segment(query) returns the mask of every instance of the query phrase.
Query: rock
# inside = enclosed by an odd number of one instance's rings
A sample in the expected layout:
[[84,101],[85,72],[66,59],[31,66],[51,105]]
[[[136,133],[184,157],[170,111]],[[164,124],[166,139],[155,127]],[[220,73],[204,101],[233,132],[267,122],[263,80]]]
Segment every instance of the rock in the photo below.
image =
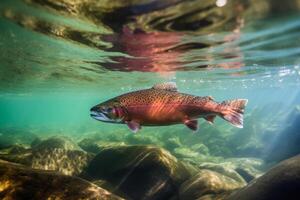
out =
[[200,169],[199,168],[199,167],[188,162],[182,162],[182,163],[184,166],[188,171],[191,176],[193,176],[198,173]]
[[43,140],[39,143],[34,144],[31,149],[27,149],[22,152],[8,152],[0,154],[1,159],[22,164],[29,166],[35,169],[54,170],[62,173],[68,175],[79,175],[87,165],[91,159],[93,155],[87,153],[80,148],[77,144],[73,143],[70,139],[62,137],[52,137],[48,139]]
[[138,200],[142,199],[146,200],[167,199],[169,198],[178,192],[179,185],[190,177],[190,174],[180,161],[179,161],[167,151],[161,148],[145,145],[141,146],[136,145],[132,146],[124,146],[107,148],[101,151],[90,163],[85,174],[92,180],[102,179],[115,186],[114,190],[118,190],[124,194],[130,199]]
[[125,139],[127,144],[134,145],[157,145],[162,146],[161,141],[159,141],[156,137],[152,135],[140,134],[135,134],[129,133],[131,134],[126,135]]
[[179,158],[193,158],[201,156],[199,154],[199,153],[194,151],[189,148],[183,147],[177,147],[179,148],[175,148],[173,152],[174,155]]
[[23,145],[15,144],[17,145],[12,145],[12,146],[6,149],[1,150],[1,153],[14,154],[22,153],[26,151],[28,148],[27,148]]
[[0,160],[0,199],[30,199],[35,200],[48,199],[52,199],[67,200],[72,199],[115,200],[121,200],[121,198],[97,186],[82,179],[75,177],[63,175],[58,173],[39,170],[30,169],[18,164],[15,164],[3,161]]
[[62,137],[52,137],[34,146],[32,150],[32,156],[31,167],[36,169],[53,170],[58,171],[64,174],[69,175],[79,175],[82,171],[87,165],[90,160],[91,160],[92,156],[81,149],[77,144],[73,143],[70,139]]
[[11,147],[4,149],[3,148],[0,152],[0,159],[8,161],[22,164],[31,166],[32,154],[31,149],[24,147],[26,146],[20,145],[12,145]]
[[243,181],[249,182],[253,179],[258,177],[263,173],[262,171],[264,167],[264,163],[263,160],[255,158],[229,158],[231,159],[226,159],[222,161],[216,162],[204,162],[198,165],[199,168],[204,169],[208,169],[219,172],[220,173],[228,176],[240,182],[245,182]]
[[249,182],[256,178],[257,178],[262,175],[265,170],[266,170],[265,163],[262,159],[254,158],[229,158],[231,159],[226,159],[226,163],[231,163],[228,165],[231,165],[233,169],[243,177],[246,182]]
[[219,194],[223,193],[227,191],[231,191],[242,187],[245,185],[231,178],[221,174],[220,173],[208,170],[202,170],[199,172],[194,176],[188,180],[186,181],[181,185],[179,195],[180,195],[180,199],[185,200],[194,200],[199,198],[202,199],[213,199],[208,197],[208,196],[204,198],[203,196],[206,195],[212,195]]
[[91,152],[96,154],[98,153],[105,148],[117,146],[123,146],[126,144],[123,142],[109,142],[105,141],[97,140],[87,138],[80,141],[78,145],[84,150],[88,152]]
[[12,137],[8,137],[2,133],[0,133],[0,149],[3,149],[8,148],[13,145],[16,144],[16,143]]
[[201,197],[196,199],[197,200],[225,200],[225,199],[231,192],[230,190],[229,192],[225,192],[220,194],[213,194],[205,195]]
[[41,143],[42,141],[42,139],[40,138],[35,138],[31,143],[30,145],[32,148]]
[[181,147],[182,145],[180,141],[179,137],[172,137],[170,138],[166,138],[166,142],[164,144],[164,148],[165,148],[170,151],[172,151],[176,148]]
[[56,149],[74,150],[82,150],[79,146],[70,139],[68,137],[58,136],[53,136],[55,137],[51,137],[45,140],[43,140],[33,146],[33,149],[36,151],[43,151],[49,149],[49,150]]
[[200,144],[196,144],[191,146],[191,150],[192,150],[199,153],[199,154],[208,155],[209,155],[209,150],[207,146],[203,144],[199,143]]
[[298,200],[300,195],[300,155],[295,157],[291,158],[280,163],[274,167],[265,174],[258,178],[254,180],[248,185],[246,187],[231,194],[226,200],[281,200],[285,199],[292,200]]
[[14,145],[19,145],[21,144],[28,145],[30,144],[32,140],[33,140],[38,137],[37,136],[30,132],[25,132],[22,130],[16,128],[2,129],[0,127],[0,149],[5,149],[10,147]]
[[246,184],[245,180],[235,171],[233,167],[229,166],[226,166],[226,165],[222,163],[223,164],[209,163],[204,163],[199,166],[200,169],[208,169],[226,176],[231,178],[236,181],[240,183],[240,185],[241,185],[245,186]]
[[224,158],[222,157],[210,156],[212,155],[206,156],[207,155],[198,154],[198,156],[196,157],[186,158],[186,157],[181,159],[185,162],[188,162],[194,165],[199,166],[204,163],[219,163],[224,162]]

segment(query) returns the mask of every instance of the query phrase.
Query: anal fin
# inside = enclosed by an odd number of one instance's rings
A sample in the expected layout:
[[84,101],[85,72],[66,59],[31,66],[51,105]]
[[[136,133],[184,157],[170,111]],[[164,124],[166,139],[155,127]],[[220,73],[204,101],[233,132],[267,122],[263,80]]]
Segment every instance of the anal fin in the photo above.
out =
[[127,121],[126,123],[128,127],[132,132],[137,133],[141,128],[140,124],[138,122],[134,121]]
[[209,116],[205,116],[204,119],[207,120],[208,123],[213,124],[214,122],[215,117],[216,119],[216,115],[207,115]]
[[188,120],[188,119],[184,121],[184,124],[190,129],[194,131],[197,131],[198,127],[198,121],[196,120]]

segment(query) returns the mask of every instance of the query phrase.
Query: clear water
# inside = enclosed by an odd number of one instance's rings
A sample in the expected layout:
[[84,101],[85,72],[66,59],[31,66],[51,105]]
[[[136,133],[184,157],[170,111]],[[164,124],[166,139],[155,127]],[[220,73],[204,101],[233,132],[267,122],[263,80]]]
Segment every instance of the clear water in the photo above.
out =
[[[178,1],[148,1],[134,2],[130,5],[124,2],[114,1],[109,3],[90,0],[86,1],[41,1],[1,0],[0,6],[0,132],[3,140],[11,134],[24,134],[24,143],[30,143],[32,135],[43,137],[54,135],[67,135],[78,141],[87,137],[98,137],[108,141],[124,141],[129,144],[152,144],[164,147],[169,138],[179,138],[185,148],[201,143],[207,145],[210,157],[251,157],[266,158],[277,138],[293,121],[290,117],[300,103],[300,15],[289,7],[285,8],[277,4],[266,1],[254,1],[250,3],[235,1],[228,2],[226,6],[219,8],[215,6],[215,1],[205,1],[201,4]],[[183,125],[156,127],[143,127],[138,136],[134,136],[126,126],[99,122],[90,117],[89,110],[92,106],[110,98],[130,91],[147,88],[157,83],[170,81],[176,82],[180,91],[201,96],[213,96],[216,101],[238,98],[245,98],[249,100],[245,113],[244,128],[238,129],[218,118],[212,127],[201,118],[199,131],[195,134]],[[138,137],[135,141],[132,137]]]

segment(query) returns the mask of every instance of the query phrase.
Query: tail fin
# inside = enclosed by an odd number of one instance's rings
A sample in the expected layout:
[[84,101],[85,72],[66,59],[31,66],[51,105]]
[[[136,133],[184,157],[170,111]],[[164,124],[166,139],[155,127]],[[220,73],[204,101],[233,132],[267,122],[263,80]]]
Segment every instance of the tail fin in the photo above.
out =
[[246,99],[237,99],[235,100],[231,100],[222,102],[221,105],[222,106],[221,117],[232,124],[233,125],[239,128],[243,128],[243,119],[244,109],[247,104],[248,100]]

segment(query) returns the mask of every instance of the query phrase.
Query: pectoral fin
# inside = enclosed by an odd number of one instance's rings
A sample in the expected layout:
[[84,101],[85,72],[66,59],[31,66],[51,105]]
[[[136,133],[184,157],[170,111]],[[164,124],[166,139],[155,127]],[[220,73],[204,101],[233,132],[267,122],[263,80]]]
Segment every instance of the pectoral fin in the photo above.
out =
[[215,117],[216,119],[216,115],[207,115],[209,116],[205,116],[204,119],[207,120],[208,123],[213,124],[214,122]]
[[127,121],[126,123],[129,128],[132,132],[137,133],[141,128],[140,124],[138,122],[134,121]]
[[194,131],[197,131],[198,127],[198,121],[196,120],[185,120],[184,123],[188,128]]

